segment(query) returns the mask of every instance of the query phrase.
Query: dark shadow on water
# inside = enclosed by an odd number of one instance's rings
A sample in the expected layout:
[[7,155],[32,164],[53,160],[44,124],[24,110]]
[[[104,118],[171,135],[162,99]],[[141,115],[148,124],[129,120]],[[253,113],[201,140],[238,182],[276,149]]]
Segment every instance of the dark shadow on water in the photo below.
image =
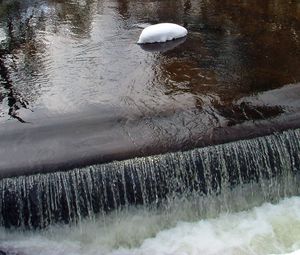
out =
[[1,84],[4,88],[6,92],[7,102],[9,108],[8,113],[8,115],[22,123],[27,123],[20,117],[19,117],[17,112],[21,107],[26,108],[27,108],[26,102],[19,98],[18,97],[14,91],[12,84],[12,83],[9,77],[9,73],[6,67],[2,58],[1,53],[0,54],[0,70]]
[[166,52],[172,50],[182,44],[186,41],[186,37],[181,37],[183,38],[180,38],[162,43],[152,43],[140,44],[139,46],[144,50],[150,52]]

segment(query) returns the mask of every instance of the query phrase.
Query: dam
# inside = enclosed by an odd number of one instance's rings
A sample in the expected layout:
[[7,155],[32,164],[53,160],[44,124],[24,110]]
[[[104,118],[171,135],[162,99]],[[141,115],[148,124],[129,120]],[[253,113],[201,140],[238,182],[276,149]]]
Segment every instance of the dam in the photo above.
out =
[[[147,157],[91,166],[66,172],[59,172],[33,175],[2,179],[0,183],[1,196],[0,201],[1,214],[0,221],[1,225],[8,227],[16,227],[43,228],[51,224],[61,221],[65,223],[75,222],[84,218],[93,218],[97,214],[104,214],[113,210],[121,210],[132,205],[136,206],[141,205],[148,207],[159,206],[167,200],[177,197],[201,196],[222,195],[227,189],[231,190],[244,185],[254,185],[259,193],[267,198],[273,195],[269,190],[275,184],[278,198],[287,194],[297,195],[299,191],[296,184],[299,180],[300,146],[300,130],[291,131],[269,136],[187,151]],[[291,183],[284,181],[287,177],[291,179]],[[281,185],[275,183],[283,181]]]
[[[300,26],[300,4],[296,1],[259,1],[133,0],[0,0],[0,254],[11,255],[76,255],[125,255],[248,254],[298,254],[300,250],[299,176],[300,164]],[[142,30],[151,25],[165,22],[178,24],[188,30],[188,36],[167,43],[138,45],[137,41]]]

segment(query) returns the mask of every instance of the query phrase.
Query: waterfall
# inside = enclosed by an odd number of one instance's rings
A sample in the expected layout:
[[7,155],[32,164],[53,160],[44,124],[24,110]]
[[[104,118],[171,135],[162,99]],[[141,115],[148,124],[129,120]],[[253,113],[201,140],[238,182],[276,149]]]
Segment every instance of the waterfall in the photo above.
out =
[[7,178],[0,180],[0,225],[7,227],[36,228],[42,228],[54,223],[60,222],[65,223],[78,222],[87,217],[92,218],[98,215],[125,209],[132,205],[140,205],[146,207],[159,207],[168,200],[181,196],[185,197],[194,196],[202,197],[222,195],[226,191],[253,184],[252,193],[263,192],[262,196],[268,196],[268,190],[276,185],[278,186],[278,195],[283,196],[299,192],[291,189],[290,183],[274,182],[280,177],[287,177],[296,178],[300,165],[300,129],[296,129],[263,137],[196,149],[184,152],[169,153],[162,155],[151,156],[90,166],[74,170]]

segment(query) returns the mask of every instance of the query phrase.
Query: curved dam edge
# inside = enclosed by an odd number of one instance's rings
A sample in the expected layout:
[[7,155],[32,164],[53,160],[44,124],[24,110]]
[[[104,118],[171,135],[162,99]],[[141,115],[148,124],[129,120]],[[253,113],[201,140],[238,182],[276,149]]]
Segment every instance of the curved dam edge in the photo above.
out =
[[[271,188],[276,188],[275,193],[282,197],[299,193],[299,186],[290,184],[299,182],[300,156],[300,128],[262,137],[195,149],[189,151],[169,153],[155,156],[143,157],[73,169],[73,170],[0,179],[0,225],[7,227],[42,228],[54,223],[62,222],[66,223],[77,222],[86,217],[92,218],[97,214],[104,214],[111,211],[137,205],[150,206],[159,206],[169,199],[173,199],[178,196],[187,196],[194,195],[198,197],[209,195],[217,195],[244,185],[257,186],[249,195],[259,194],[267,198]],[[296,187],[295,190],[288,191],[290,187]]]
[[139,122],[135,120],[130,122],[124,120],[121,116],[87,117],[83,120],[72,119],[43,124],[23,126],[18,128],[8,127],[0,129],[0,179],[17,176],[60,171],[65,171],[94,164],[100,164],[115,161],[119,161],[132,158],[163,154],[168,152],[185,151],[198,148],[268,135],[290,129],[300,128],[300,112],[276,118],[262,121],[248,122],[233,126],[229,126],[199,130],[184,137],[179,141],[172,136],[168,137],[158,137],[150,126],[145,125],[143,120]]

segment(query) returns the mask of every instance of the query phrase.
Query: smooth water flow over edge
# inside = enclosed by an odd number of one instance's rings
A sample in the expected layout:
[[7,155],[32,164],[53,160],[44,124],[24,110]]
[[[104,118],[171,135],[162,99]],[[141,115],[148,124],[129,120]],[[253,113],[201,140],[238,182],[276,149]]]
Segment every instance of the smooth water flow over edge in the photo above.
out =
[[[33,228],[44,227],[57,222],[67,223],[81,221],[82,218],[88,217],[92,218],[97,214],[104,214],[110,211],[124,209],[131,205],[142,205],[148,207],[160,207],[169,200],[179,197],[214,195],[220,195],[223,191],[255,183],[258,187],[250,192],[263,192],[262,197],[267,196],[269,182],[271,188],[273,179],[279,177],[285,178],[296,175],[300,165],[300,129],[263,137],[187,151],[134,159],[87,167],[70,171],[2,179],[0,183],[0,224],[6,227],[16,226]],[[288,187],[293,185],[286,183],[278,190],[279,197],[284,197]],[[287,192],[291,195],[297,194],[298,190]]]

